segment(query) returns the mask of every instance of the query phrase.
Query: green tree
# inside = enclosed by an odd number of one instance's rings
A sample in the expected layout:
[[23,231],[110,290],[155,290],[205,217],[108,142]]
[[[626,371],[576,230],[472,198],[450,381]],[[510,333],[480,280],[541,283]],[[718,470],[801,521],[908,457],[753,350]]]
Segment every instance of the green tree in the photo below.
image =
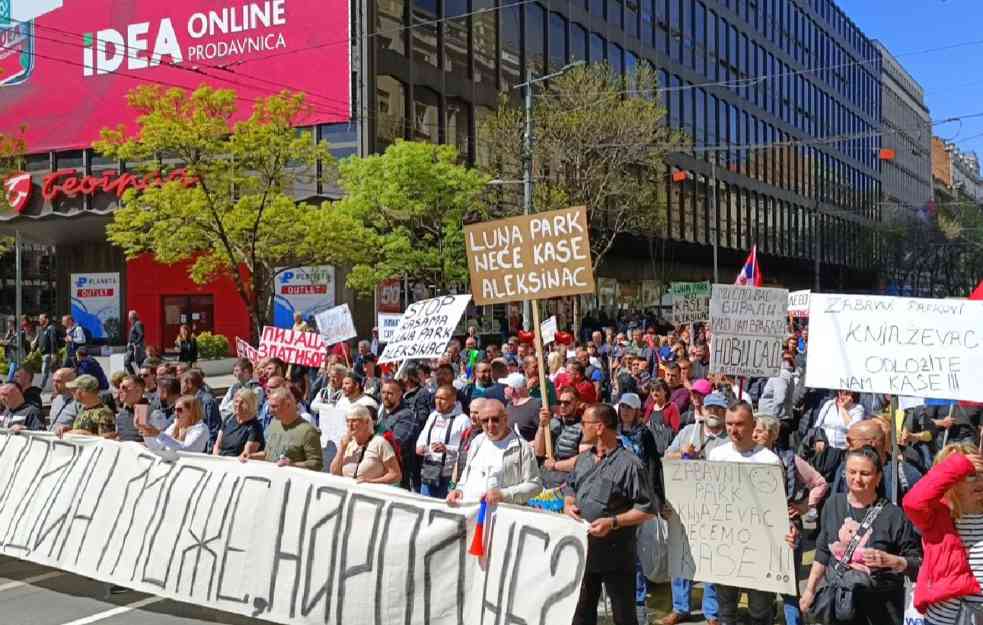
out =
[[482,220],[487,216],[481,198],[489,179],[484,174],[460,164],[459,154],[454,146],[402,141],[397,141],[382,154],[348,159],[340,165],[339,184],[346,194],[335,206],[341,218],[354,220],[373,233],[380,243],[379,256],[374,262],[355,263],[348,279],[348,286],[364,292],[371,291],[381,281],[394,276],[401,276],[446,291],[449,287],[466,285],[468,276],[462,223]]
[[[532,154],[535,184],[534,210],[543,211],[578,205],[587,206],[594,271],[622,235],[657,236],[665,222],[664,193],[667,171],[663,158],[670,152],[685,149],[689,142],[686,136],[667,128],[666,109],[657,97],[658,82],[654,71],[643,67],[624,80],[604,63],[574,68],[549,82],[547,88],[535,95],[533,119],[534,145]],[[522,177],[525,114],[522,104],[504,96],[497,110],[481,125],[479,139],[484,169],[497,179],[516,180]],[[495,185],[490,194],[496,215],[521,214],[519,185]]]
[[[26,147],[23,135],[25,128],[21,127],[20,134],[9,135],[0,132],[0,184],[4,181],[13,173],[23,169],[23,157]],[[0,214],[6,213],[12,210],[7,197],[6,189],[0,185]],[[0,256],[13,249],[14,238],[9,236],[0,236]]]
[[189,277],[200,285],[220,276],[230,276],[257,332],[270,319],[275,274],[286,268],[319,263],[342,264],[372,260],[374,234],[363,229],[360,223],[333,210],[330,205],[315,206],[295,202],[291,192],[313,180],[318,161],[329,171],[334,165],[325,143],[314,143],[309,132],[296,129],[307,109],[303,95],[284,92],[258,101],[247,119],[233,123],[237,110],[235,92],[203,86],[191,93],[180,89],[164,90],[155,86],[140,86],[128,94],[129,105],[139,114],[137,133],[129,135],[124,127],[105,129],[94,148],[107,157],[123,160],[139,171],[167,173],[183,166],[193,185],[176,180],[140,191],[128,190],[106,233],[130,257],[150,252],[157,261],[167,264],[189,261]]

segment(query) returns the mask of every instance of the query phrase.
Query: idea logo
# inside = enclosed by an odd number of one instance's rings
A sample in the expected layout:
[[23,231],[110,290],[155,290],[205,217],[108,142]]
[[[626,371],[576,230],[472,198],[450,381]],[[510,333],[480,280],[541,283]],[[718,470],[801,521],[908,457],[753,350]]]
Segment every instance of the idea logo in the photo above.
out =
[[33,186],[30,174],[24,173],[18,173],[10,176],[4,180],[3,185],[6,201],[13,209],[18,214],[23,213],[30,199],[31,193]]

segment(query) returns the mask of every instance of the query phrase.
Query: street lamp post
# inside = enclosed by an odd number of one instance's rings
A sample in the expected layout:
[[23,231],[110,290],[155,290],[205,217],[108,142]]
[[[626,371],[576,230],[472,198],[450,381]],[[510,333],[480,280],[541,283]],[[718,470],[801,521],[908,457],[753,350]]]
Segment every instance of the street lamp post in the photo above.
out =
[[22,352],[23,348],[22,331],[20,326],[22,318],[22,285],[23,281],[22,270],[22,244],[20,230],[16,228],[15,233],[15,320],[14,335],[16,338],[16,343],[15,352],[18,366],[22,366],[24,354]]
[[[559,76],[572,68],[585,64],[580,60],[566,65],[555,72],[536,78],[531,78],[525,82],[515,85],[514,88],[524,88],[524,99],[525,127],[523,141],[523,203],[524,215],[529,215],[532,211],[533,178],[532,174],[533,160],[533,129],[532,114],[533,104],[532,85]],[[523,304],[523,329],[529,331],[531,327],[531,302],[527,299]]]

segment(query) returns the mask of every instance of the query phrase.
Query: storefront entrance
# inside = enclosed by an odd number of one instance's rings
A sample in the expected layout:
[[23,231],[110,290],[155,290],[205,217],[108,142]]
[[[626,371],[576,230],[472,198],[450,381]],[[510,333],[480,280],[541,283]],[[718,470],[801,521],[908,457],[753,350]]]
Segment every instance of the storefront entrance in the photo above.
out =
[[163,352],[168,353],[177,351],[175,344],[181,325],[188,324],[193,334],[197,335],[202,332],[214,332],[213,295],[166,295],[161,297],[162,310],[161,345]]

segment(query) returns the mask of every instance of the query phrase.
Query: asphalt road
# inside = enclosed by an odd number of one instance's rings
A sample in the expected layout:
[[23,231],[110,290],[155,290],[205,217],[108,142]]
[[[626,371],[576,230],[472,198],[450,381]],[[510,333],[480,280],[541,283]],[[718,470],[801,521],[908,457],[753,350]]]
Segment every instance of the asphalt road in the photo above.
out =
[[107,596],[106,584],[21,560],[0,556],[0,625],[191,625],[269,625],[268,621],[258,620],[178,602],[136,592]]

